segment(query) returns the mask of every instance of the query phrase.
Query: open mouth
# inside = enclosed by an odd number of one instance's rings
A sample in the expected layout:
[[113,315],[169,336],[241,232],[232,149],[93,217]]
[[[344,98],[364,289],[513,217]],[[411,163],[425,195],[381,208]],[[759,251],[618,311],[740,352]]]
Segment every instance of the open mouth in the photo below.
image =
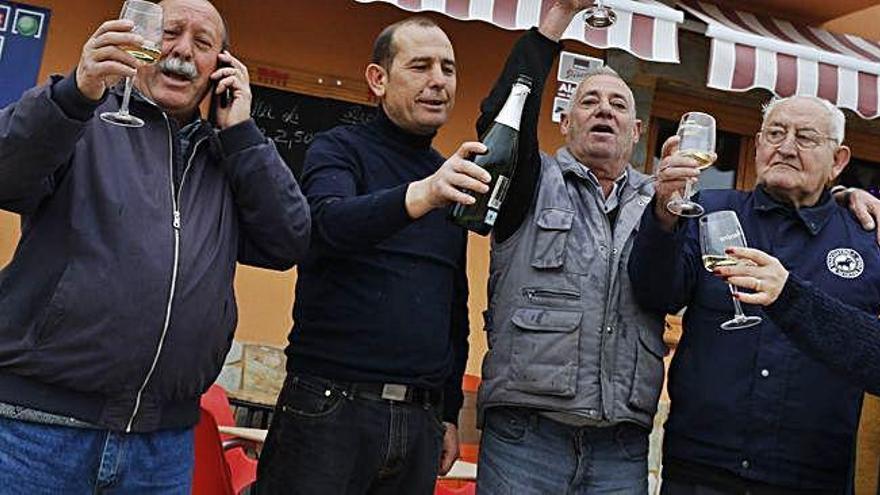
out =
[[614,129],[610,126],[606,124],[596,124],[590,128],[590,133],[599,134],[603,134],[614,135],[615,133]]
[[426,98],[422,98],[416,101],[421,104],[430,107],[437,108],[441,108],[446,106],[446,100],[442,99]]
[[190,82],[192,80],[186,76],[176,72],[168,71],[163,71],[162,74],[168,78],[173,80],[177,82],[186,83]]

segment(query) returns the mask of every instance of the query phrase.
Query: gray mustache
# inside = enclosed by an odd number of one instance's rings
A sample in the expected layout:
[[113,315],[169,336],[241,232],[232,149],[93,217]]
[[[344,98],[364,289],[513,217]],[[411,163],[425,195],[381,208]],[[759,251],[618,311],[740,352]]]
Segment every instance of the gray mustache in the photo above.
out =
[[158,67],[164,74],[172,74],[184,77],[190,80],[196,79],[199,75],[199,73],[194,63],[177,57],[167,57],[160,60]]

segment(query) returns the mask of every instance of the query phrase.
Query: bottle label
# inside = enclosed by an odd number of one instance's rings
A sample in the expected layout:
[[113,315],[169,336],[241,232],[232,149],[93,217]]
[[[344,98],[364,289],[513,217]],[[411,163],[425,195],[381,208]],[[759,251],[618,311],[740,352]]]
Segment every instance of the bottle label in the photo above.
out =
[[506,176],[499,175],[494,189],[488,203],[488,207],[496,210],[500,208],[506,196],[507,191],[509,187],[510,181]]
[[487,211],[484,221],[485,224],[493,227],[497,217],[497,211],[491,209]]

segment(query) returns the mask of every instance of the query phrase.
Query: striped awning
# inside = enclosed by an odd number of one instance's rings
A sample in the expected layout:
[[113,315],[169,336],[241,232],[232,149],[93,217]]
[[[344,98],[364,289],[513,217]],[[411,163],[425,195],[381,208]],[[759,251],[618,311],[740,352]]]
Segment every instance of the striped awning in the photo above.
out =
[[694,0],[678,0],[678,5],[707,24],[706,34],[711,40],[711,57],[707,86],[721,90],[744,91],[758,87],[767,89],[780,96],[807,95],[822,97],[842,108],[851,109],[863,117],[870,119],[880,116],[878,105],[878,85],[880,81],[880,44],[851,35],[839,34],[766,16],[731,9]]
[[[576,40],[600,49],[615,48],[625,50],[638,57],[649,61],[679,63],[677,32],[679,23],[683,22],[683,13],[654,0],[606,0],[605,4],[613,8],[617,14],[617,23],[606,29],[590,29],[584,24],[582,16],[578,15],[565,32],[562,38]],[[553,0],[355,0],[360,3],[385,2],[410,11],[435,11],[460,20],[481,20],[505,29],[516,30],[525,30],[539,24],[542,15],[553,4]]]

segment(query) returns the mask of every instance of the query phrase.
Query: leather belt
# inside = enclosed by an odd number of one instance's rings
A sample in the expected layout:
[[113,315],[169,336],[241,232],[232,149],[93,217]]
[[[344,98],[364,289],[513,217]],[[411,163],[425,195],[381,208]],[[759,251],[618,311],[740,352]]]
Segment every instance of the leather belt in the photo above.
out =
[[399,402],[411,403],[421,405],[439,406],[442,401],[442,391],[422,388],[410,385],[386,383],[351,383],[349,390],[353,396],[369,400],[385,400]]

